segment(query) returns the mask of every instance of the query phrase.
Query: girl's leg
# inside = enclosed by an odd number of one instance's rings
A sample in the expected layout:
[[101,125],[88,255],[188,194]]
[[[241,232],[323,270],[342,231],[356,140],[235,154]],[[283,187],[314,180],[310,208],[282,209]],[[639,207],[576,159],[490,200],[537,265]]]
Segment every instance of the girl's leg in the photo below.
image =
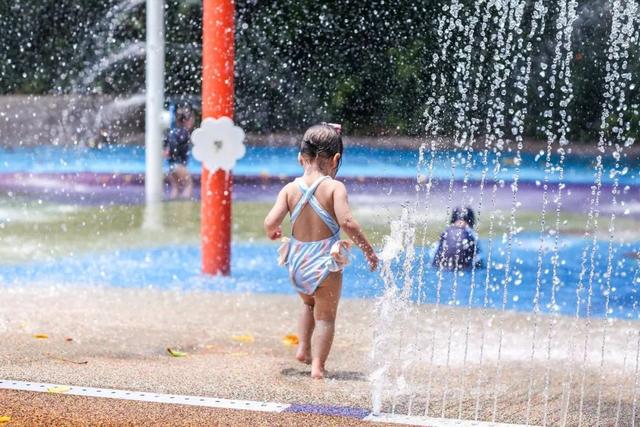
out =
[[193,181],[189,173],[187,171],[185,179],[185,184],[182,196],[187,199],[191,199],[193,196]]
[[182,189],[181,196],[185,198],[192,198],[192,188],[193,186],[191,177],[185,165],[178,165],[176,169],[178,176],[178,184]]
[[314,310],[315,326],[312,349],[312,370],[311,375],[313,378],[320,379],[324,378],[325,368],[325,363],[329,354],[334,336],[335,322],[342,284],[342,272],[331,273],[316,291],[315,295],[315,306]]
[[170,185],[170,199],[174,199],[178,197],[179,190],[178,186],[179,186],[178,178],[176,175],[175,169],[171,169],[168,176],[168,180]]
[[300,336],[298,348],[296,354],[296,359],[301,362],[309,364],[311,363],[311,338],[314,330],[315,324],[313,313],[315,301],[313,297],[305,294],[299,293],[300,296],[303,301],[302,310],[300,314],[298,324],[299,336]]

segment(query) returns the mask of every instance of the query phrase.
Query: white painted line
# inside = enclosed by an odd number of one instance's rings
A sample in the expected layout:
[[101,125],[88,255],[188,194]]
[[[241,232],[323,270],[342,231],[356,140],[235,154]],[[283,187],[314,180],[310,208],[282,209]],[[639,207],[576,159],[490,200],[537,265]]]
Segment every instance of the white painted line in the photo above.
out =
[[64,386],[57,384],[39,383],[8,380],[0,380],[0,389],[5,389],[47,393],[50,388],[68,387],[68,391],[59,394],[93,397],[107,398],[160,403],[177,404],[215,408],[269,412],[281,412],[288,408],[289,404],[213,398],[207,397],[144,392],[76,386]]
[[439,427],[526,427],[522,425],[486,422],[469,420],[458,420],[437,418],[422,416],[412,416],[396,414],[388,414],[382,413],[378,415],[371,414],[363,419],[365,421],[385,423],[414,425],[418,426]]
[[[241,400],[235,400],[196,396],[155,393],[77,386],[71,386],[56,384],[6,380],[0,379],[0,389],[48,393],[50,389],[57,390],[58,394],[148,402],[171,404],[177,404],[215,408],[279,413],[288,410],[292,405],[279,403]],[[482,422],[478,421],[456,420],[418,416],[412,416],[382,413],[378,415],[369,415],[363,418],[364,421],[396,424],[406,424],[433,427],[523,427],[522,425]],[[319,405],[321,412],[326,411],[326,415],[335,415],[335,410],[345,409],[347,414],[349,408],[345,408]],[[314,407],[314,405],[293,405],[294,406],[305,406]]]

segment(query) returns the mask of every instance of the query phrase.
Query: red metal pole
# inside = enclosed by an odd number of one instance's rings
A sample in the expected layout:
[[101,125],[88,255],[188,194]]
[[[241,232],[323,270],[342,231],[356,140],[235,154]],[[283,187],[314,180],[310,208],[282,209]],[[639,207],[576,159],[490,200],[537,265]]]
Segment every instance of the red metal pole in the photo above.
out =
[[[227,116],[233,119],[234,107],[234,28],[235,6],[233,0],[203,0],[203,53],[202,90],[202,118]],[[205,274],[230,275],[231,227],[231,202],[232,180],[231,173],[221,170],[209,172],[203,164],[201,188],[201,229],[202,251],[202,269]]]

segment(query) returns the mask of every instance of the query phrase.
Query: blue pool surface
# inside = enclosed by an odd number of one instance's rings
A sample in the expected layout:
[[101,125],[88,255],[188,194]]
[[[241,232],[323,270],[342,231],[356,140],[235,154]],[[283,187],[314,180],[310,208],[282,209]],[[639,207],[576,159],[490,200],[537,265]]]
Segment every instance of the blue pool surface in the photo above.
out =
[[[96,173],[144,173],[144,146],[111,146],[101,149],[71,147],[39,146],[32,147],[0,148],[0,173],[22,172],[47,173],[91,172]],[[357,147],[347,147],[339,176],[355,177],[415,178],[417,173],[416,165],[418,160],[417,150]],[[239,161],[233,172],[238,175],[294,176],[300,174],[300,167],[297,162],[297,149],[293,147],[251,147],[247,151],[247,155]],[[438,179],[450,179],[452,171],[452,158],[455,163],[454,174],[457,179],[462,179],[466,172],[471,179],[480,179],[483,170],[481,153],[474,153],[470,167],[465,165],[466,153],[445,152],[438,152],[434,164],[433,176]],[[564,181],[568,183],[579,183],[588,184],[594,181],[593,157],[571,155],[565,160]],[[520,175],[521,180],[533,182],[544,180],[544,156],[524,153]],[[498,178],[510,181],[514,172],[513,154],[505,154],[500,161],[501,167]],[[621,184],[638,184],[637,159],[629,165],[625,174],[619,176]],[[608,183],[613,180],[609,170],[613,164],[606,160],[603,182]],[[190,172],[197,173],[201,172],[201,165],[192,159],[189,165]],[[549,173],[549,180],[553,182],[559,179],[559,171],[551,169]],[[490,167],[495,157],[491,153],[488,159]],[[488,173],[492,177],[492,166]],[[623,159],[621,170],[625,167]]]
[[[276,245],[265,243],[242,243],[233,245],[233,278],[213,278],[200,275],[200,249],[196,246],[176,246],[95,253],[49,261],[13,264],[0,264],[0,285],[5,286],[17,286],[29,284],[58,284],[103,285],[117,287],[150,287],[162,289],[203,289],[212,291],[293,294],[285,269],[276,265]],[[543,268],[540,277],[540,311],[545,312],[557,312],[570,316],[576,314],[576,292],[579,280],[582,254],[587,242],[583,239],[565,237],[561,242],[556,307],[551,306],[551,256],[552,240],[544,241]],[[638,319],[637,305],[640,282],[637,254],[640,249],[640,241],[633,244],[614,245],[609,310],[610,317]],[[529,312],[533,311],[537,279],[537,259],[540,242],[535,234],[524,234],[519,236],[513,251],[506,309]],[[477,270],[471,306],[502,309],[506,254],[505,244],[499,242],[494,245],[492,266],[487,289],[487,303],[484,303],[487,270]],[[345,271],[343,296],[350,298],[373,298],[382,295],[384,284],[378,273],[368,273],[361,252],[354,251],[354,261]],[[599,241],[596,248],[592,292],[591,316],[604,318],[607,292],[607,242]],[[472,288],[470,272],[456,276],[446,271],[442,276],[440,291],[440,304],[467,306]],[[421,302],[435,303],[438,285],[438,272],[429,266],[429,250],[424,256],[426,268]],[[587,315],[586,303],[589,272],[587,268],[579,313],[582,317]],[[419,262],[416,262],[412,277],[417,274]],[[394,264],[393,268],[400,278],[400,268]],[[488,242],[482,241],[482,248],[486,250]],[[453,293],[454,283],[456,287],[455,298]],[[417,300],[417,290],[412,297]]]

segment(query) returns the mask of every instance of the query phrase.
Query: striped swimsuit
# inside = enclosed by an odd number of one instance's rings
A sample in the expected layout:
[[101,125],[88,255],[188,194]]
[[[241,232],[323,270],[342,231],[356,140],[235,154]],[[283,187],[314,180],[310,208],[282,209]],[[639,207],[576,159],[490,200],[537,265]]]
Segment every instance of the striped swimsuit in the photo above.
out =
[[[318,179],[308,188],[301,178],[295,180],[303,195],[291,213],[291,224],[292,228],[304,207],[309,204],[330,230],[333,234],[329,238],[317,241],[307,242],[298,241],[292,236],[290,241],[284,244],[289,246],[287,252],[284,256],[284,264],[288,265],[290,279],[296,291],[312,296],[316,290],[331,272],[341,271],[348,262],[348,243],[340,240],[340,228],[333,217],[321,206],[314,194],[319,184],[330,177],[324,176]],[[332,257],[332,253],[340,255]]]

